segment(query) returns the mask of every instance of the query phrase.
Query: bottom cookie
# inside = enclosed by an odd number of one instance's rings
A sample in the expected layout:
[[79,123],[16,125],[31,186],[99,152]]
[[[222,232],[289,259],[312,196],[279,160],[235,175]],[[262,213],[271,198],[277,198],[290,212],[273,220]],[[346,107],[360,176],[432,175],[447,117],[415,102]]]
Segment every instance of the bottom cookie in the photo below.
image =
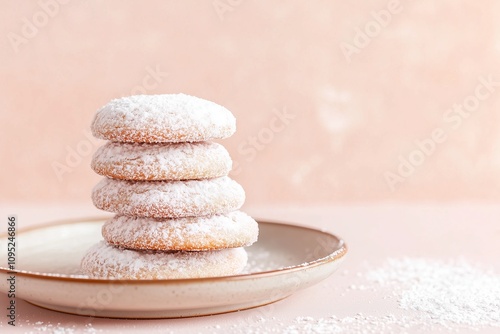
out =
[[247,264],[247,252],[242,248],[234,248],[202,252],[188,252],[136,251],[114,247],[102,241],[88,249],[81,262],[81,270],[91,278],[136,279],[171,279],[194,278],[226,276],[239,274]]

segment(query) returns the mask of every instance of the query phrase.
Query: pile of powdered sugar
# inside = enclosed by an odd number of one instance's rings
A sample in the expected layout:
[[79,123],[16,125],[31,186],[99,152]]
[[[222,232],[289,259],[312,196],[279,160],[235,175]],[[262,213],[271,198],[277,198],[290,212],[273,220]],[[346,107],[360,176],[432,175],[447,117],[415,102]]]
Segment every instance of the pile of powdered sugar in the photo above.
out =
[[[416,258],[387,259],[381,266],[358,273],[350,285],[335,289],[348,293],[355,290],[359,301],[364,299],[368,305],[375,298],[386,299],[397,304],[397,308],[389,312],[380,307],[375,314],[358,313],[348,316],[341,316],[335,313],[321,318],[303,316],[288,320],[282,319],[262,319],[249,324],[236,333],[254,334],[263,333],[308,334],[333,333],[413,333],[477,331],[487,328],[500,331],[500,274],[471,264],[463,259],[447,260],[448,261]],[[345,277],[349,273],[345,271],[341,274]],[[364,310],[363,305],[359,305],[359,310]],[[341,303],[335,300],[330,303]]]
[[450,324],[469,326],[473,327],[480,326],[500,326],[500,276],[492,271],[488,271],[472,265],[463,260],[441,261],[421,259],[390,259],[381,268],[368,272],[366,277],[369,281],[393,288],[394,292],[398,297],[399,304],[402,309],[421,312],[427,315],[433,322],[445,325]]

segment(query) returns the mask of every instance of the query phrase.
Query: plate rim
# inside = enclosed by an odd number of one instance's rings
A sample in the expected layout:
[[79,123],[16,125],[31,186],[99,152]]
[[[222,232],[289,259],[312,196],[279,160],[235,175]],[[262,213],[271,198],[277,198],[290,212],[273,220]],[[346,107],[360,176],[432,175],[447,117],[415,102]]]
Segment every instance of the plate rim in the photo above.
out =
[[[332,237],[337,240],[339,245],[337,249],[333,252],[324,257],[302,264],[291,266],[255,273],[242,274],[227,276],[195,278],[167,279],[122,279],[94,278],[65,275],[59,275],[19,270],[13,270],[0,266],[0,274],[5,274],[16,275],[16,277],[21,277],[57,281],[66,281],[78,283],[109,284],[110,282],[122,284],[178,284],[216,282],[242,280],[258,278],[280,274],[287,274],[323,265],[343,259],[348,251],[348,247],[345,241],[340,237],[332,233],[322,230],[294,223],[284,222],[262,219],[254,219],[260,224],[273,225],[277,225],[286,227],[311,231]],[[94,222],[101,221],[111,218],[108,216],[95,216],[89,217],[62,219],[35,225],[20,229],[16,235],[41,229],[54,227],[73,223]],[[8,233],[0,233],[0,238],[8,237]]]

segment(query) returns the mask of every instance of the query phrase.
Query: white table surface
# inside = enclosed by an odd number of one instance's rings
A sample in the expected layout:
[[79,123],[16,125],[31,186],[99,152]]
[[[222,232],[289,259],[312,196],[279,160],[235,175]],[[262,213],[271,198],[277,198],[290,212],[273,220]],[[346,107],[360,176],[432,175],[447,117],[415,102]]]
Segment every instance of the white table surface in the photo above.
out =
[[[365,284],[364,273],[371,268],[375,268],[389,258],[416,257],[447,260],[462,257],[470,263],[493,267],[500,275],[500,206],[489,204],[454,203],[412,205],[397,203],[386,203],[377,205],[344,205],[308,207],[293,205],[266,207],[248,207],[244,210],[257,218],[295,223],[327,230],[344,238],[349,245],[349,254],[339,271],[326,280],[277,303],[254,309],[214,316],[183,319],[143,320],[125,320],[93,318],[64,314],[39,308],[18,299],[16,327],[8,326],[4,312],[0,312],[0,333],[230,333],[261,333],[290,331],[299,317],[323,318],[333,316],[340,318],[349,317],[382,317],[390,314],[397,317],[406,313],[400,309],[395,298],[388,298],[388,292],[380,290],[375,291],[356,288]],[[60,219],[94,216],[102,216],[102,212],[92,207],[90,203],[56,203],[46,204],[24,203],[1,203],[0,216],[6,218],[10,214],[17,214],[19,231],[28,226]],[[432,331],[419,326],[406,328],[392,327],[393,332],[424,333]],[[343,332],[378,332],[372,328],[356,328],[346,325]],[[481,333],[500,333],[500,327],[479,328]],[[0,305],[3,310],[8,301],[6,295],[0,293]],[[470,329],[461,328],[458,333],[478,333]],[[434,326],[434,330],[448,331]]]

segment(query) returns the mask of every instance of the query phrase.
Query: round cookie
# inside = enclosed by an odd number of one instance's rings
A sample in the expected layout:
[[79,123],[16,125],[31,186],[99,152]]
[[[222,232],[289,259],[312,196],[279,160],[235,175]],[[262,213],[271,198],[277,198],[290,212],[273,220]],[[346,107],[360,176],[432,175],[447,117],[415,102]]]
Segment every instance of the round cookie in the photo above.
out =
[[100,181],[93,189],[92,198],[94,205],[100,209],[128,216],[159,218],[172,218],[206,216],[227,213],[238,209],[244,204],[245,196],[243,188],[236,182],[225,175],[224,177],[205,180],[171,181],[132,181],[118,180],[106,178]]
[[118,215],[107,221],[102,228],[102,234],[105,240],[110,244],[130,249],[145,250],[170,250],[201,251],[248,246],[257,241],[258,233],[258,223],[252,218],[239,210],[223,215],[218,215],[207,217],[193,217],[165,220],[122,216]]
[[213,178],[228,175],[232,166],[232,161],[227,151],[222,145],[212,142],[183,143],[153,144],[119,143],[109,142],[107,144],[99,148],[94,155],[91,164],[92,169],[98,174],[117,179],[134,180],[181,180]]
[[236,127],[235,118],[229,110],[213,102],[184,94],[164,94],[160,95],[138,95],[114,99],[97,111],[91,127],[93,135],[97,138],[121,142],[155,143],[164,142],[192,142],[226,138],[234,134]]
[[182,252],[134,251],[111,246],[102,241],[88,249],[81,262],[81,268],[84,273],[92,278],[135,279],[177,279],[211,277],[234,275],[240,273],[247,263],[247,252],[242,248],[233,248],[214,251],[198,252]]

